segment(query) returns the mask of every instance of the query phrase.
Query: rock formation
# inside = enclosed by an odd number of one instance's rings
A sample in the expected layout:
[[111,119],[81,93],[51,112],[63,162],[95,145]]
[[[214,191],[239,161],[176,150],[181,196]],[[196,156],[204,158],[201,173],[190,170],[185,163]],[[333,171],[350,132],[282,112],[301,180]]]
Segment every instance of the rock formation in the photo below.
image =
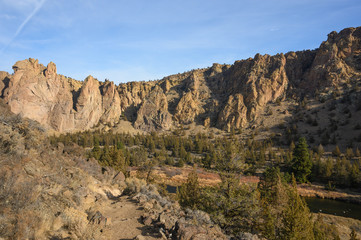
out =
[[106,123],[116,124],[118,122],[119,118],[119,114],[122,112],[120,102],[120,98],[117,90],[116,87],[113,82],[112,82],[107,81],[101,88],[101,93],[103,97],[103,114],[101,117],[101,122]]
[[13,112],[37,121],[48,128],[61,132],[83,130],[93,127],[101,121],[111,124],[116,124],[121,114],[120,98],[114,84],[111,82],[100,83],[91,76],[87,77],[83,83],[65,77],[56,73],[56,67],[54,63],[50,62],[46,68],[33,59],[19,61],[13,66],[14,74],[9,77],[8,87],[4,90],[3,96]]
[[126,83],[115,86],[111,81],[100,82],[89,76],[83,83],[57,74],[55,64],[51,62],[45,67],[32,59],[17,62],[13,67],[14,75],[0,72],[0,84],[1,96],[9,105],[13,112],[35,120],[49,128],[61,132],[89,129],[99,124],[115,126],[121,117],[125,117],[136,128],[147,131],[158,130],[168,130],[183,124],[195,123],[227,130],[248,127],[263,113],[266,105],[290,97],[303,98],[327,87],[338,87],[351,81],[359,81],[361,74],[361,27],[344,29],[339,33],[333,32],[328,35],[328,39],[318,49],[280,54],[274,56],[257,54],[254,58],[238,61],[231,65],[214,64],[209,68],[195,70],[166,77],[159,81]]
[[163,129],[167,130],[170,129],[172,122],[172,118],[168,110],[168,104],[166,96],[161,88],[157,84],[145,99],[141,105],[137,113],[137,118],[134,124],[135,127],[148,131],[151,131]]

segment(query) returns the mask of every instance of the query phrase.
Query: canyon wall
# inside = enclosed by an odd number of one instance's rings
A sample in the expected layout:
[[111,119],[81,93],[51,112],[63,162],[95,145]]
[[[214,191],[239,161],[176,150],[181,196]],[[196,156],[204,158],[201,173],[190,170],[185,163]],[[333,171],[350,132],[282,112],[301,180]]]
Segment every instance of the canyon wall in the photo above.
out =
[[12,112],[37,121],[50,129],[60,132],[78,131],[92,128],[100,123],[112,126],[117,125],[120,119],[125,117],[134,127],[145,131],[168,130],[183,124],[195,123],[210,127],[215,127],[225,130],[250,126],[269,102],[281,101],[290,96],[302,97],[313,94],[326,87],[337,87],[347,82],[360,80],[361,72],[361,27],[344,29],[340,32],[331,32],[318,49],[280,54],[274,56],[257,54],[254,58],[238,61],[231,65],[215,64],[211,67],[169,76],[157,81],[124,83],[117,86],[108,81],[101,82],[89,76],[82,82],[57,74],[55,63],[50,62],[46,68],[36,60],[30,59],[17,62],[13,67],[15,73],[0,72],[0,95],[10,107]]

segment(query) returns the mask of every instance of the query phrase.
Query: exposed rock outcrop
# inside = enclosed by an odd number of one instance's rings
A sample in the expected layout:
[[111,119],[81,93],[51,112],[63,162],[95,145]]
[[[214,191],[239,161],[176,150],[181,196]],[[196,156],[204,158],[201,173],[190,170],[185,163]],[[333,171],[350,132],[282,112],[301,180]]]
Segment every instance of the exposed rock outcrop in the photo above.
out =
[[243,100],[243,96],[240,94],[236,94],[235,96],[231,95],[228,100],[226,105],[223,109],[219,115],[218,123],[219,122],[220,123],[220,127],[227,130],[228,131],[230,131],[232,127],[237,128],[244,127],[247,122],[247,109],[245,105]]
[[75,125],[80,127],[82,129],[87,129],[93,126],[98,123],[102,114],[102,96],[99,89],[100,85],[98,81],[91,76],[88,76],[85,80],[83,85],[80,90],[79,96],[76,103],[75,108],[77,114],[75,114]]
[[117,90],[116,87],[113,82],[106,81],[104,84],[101,88],[101,92],[103,97],[103,114],[101,117],[101,122],[105,123],[109,123],[113,125],[117,123],[118,123],[120,114],[122,113],[120,102],[120,98]]
[[356,77],[360,77],[361,63],[361,27],[356,28],[348,28],[343,30],[338,33],[334,31],[329,34],[327,41],[323,42],[317,52],[310,70],[305,77],[305,83],[313,87],[326,86],[334,85],[335,86],[342,82]]
[[159,86],[155,86],[153,90],[149,94],[143,102],[140,107],[137,113],[137,118],[134,124],[134,128],[139,128],[146,131],[151,131],[164,129],[165,130],[169,130],[172,124],[172,119],[171,115],[168,111],[168,104],[166,96],[163,91]]
[[[285,68],[286,60],[285,56],[282,53],[275,56],[264,55],[264,56],[257,54],[254,59],[249,59],[236,62],[229,70],[229,74],[226,79],[227,84],[230,97],[220,115],[220,120],[226,120],[226,122],[218,122],[222,125],[230,125],[237,128],[246,124],[244,123],[254,120],[257,116],[257,114],[268,102],[273,101],[282,96],[286,91],[289,79],[287,77]],[[234,110],[236,110],[236,115],[239,115],[238,120],[234,122],[233,118],[223,118],[223,116],[234,115]],[[236,108],[230,107],[235,97],[238,106]],[[247,109],[247,115],[244,114],[244,109],[243,104]]]
[[197,210],[192,210],[188,209],[184,211],[180,207],[178,203],[174,203],[163,197],[162,197],[152,185],[148,185],[141,187],[139,192],[132,196],[132,199],[138,202],[143,207],[145,211],[142,217],[142,220],[145,225],[152,226],[160,229],[160,231],[164,239],[169,239],[167,238],[176,239],[189,240],[216,239],[220,240],[229,238],[223,234],[219,226],[214,224],[207,213]]
[[87,77],[82,84],[76,81],[57,74],[55,64],[51,62],[46,68],[33,59],[26,60],[17,62],[13,67],[14,73],[9,79],[9,85],[5,90],[3,96],[13,112],[37,121],[43,125],[52,129],[62,132],[88,129],[95,126],[101,120],[110,124],[117,123],[121,114],[120,102],[120,98],[115,86],[112,82],[100,83],[91,76]]
[[62,132],[89,129],[100,123],[111,126],[116,125],[120,119],[127,119],[137,128],[147,131],[172,129],[180,124],[189,124],[194,122],[209,127],[215,126],[227,130],[247,127],[254,123],[264,111],[266,105],[272,102],[281,101],[287,97],[302,98],[326,87],[338,87],[342,84],[360,80],[361,73],[361,27],[344,29],[340,33],[332,32],[318,49],[280,54],[274,56],[257,54],[254,58],[238,61],[231,65],[214,64],[209,68],[193,70],[185,73],[172,75],[158,81],[125,83],[116,86],[111,82],[100,82],[89,76],[83,83],[57,74],[55,64],[51,62],[45,67],[32,59],[17,62],[13,67],[14,75],[0,74],[0,85],[1,95],[9,105],[12,111],[35,120],[47,127]]
[[44,72],[45,77],[56,77],[57,72],[56,65],[52,62],[50,62],[47,66],[47,67]]
[[204,112],[204,110],[201,106],[200,102],[197,98],[197,94],[191,91],[186,93],[185,94],[180,100],[176,108],[175,118],[177,119],[179,123],[184,124],[188,124],[194,122],[196,116]]

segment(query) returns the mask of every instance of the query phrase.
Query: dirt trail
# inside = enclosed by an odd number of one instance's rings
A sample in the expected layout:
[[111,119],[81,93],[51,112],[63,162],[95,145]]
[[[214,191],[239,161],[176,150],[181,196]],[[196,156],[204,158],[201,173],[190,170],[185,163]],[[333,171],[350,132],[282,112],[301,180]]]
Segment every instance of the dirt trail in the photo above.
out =
[[141,216],[144,211],[137,204],[131,200],[127,196],[123,196],[116,200],[106,200],[103,205],[101,211],[105,217],[110,218],[110,223],[107,227],[107,231],[111,238],[111,240],[125,240],[136,239],[137,236],[141,235],[144,237],[139,239],[153,240],[154,239],[162,239],[160,234],[153,228],[145,225],[141,223]]

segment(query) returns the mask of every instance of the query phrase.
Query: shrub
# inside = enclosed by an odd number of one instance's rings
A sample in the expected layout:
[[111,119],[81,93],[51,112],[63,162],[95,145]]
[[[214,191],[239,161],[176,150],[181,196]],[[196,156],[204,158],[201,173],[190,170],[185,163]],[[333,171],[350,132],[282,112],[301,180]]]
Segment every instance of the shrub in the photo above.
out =
[[133,178],[133,177],[131,178],[127,178],[125,181],[127,187],[126,188],[124,191],[124,194],[132,194],[137,193],[141,191],[142,187],[146,185],[146,181],[143,179]]

